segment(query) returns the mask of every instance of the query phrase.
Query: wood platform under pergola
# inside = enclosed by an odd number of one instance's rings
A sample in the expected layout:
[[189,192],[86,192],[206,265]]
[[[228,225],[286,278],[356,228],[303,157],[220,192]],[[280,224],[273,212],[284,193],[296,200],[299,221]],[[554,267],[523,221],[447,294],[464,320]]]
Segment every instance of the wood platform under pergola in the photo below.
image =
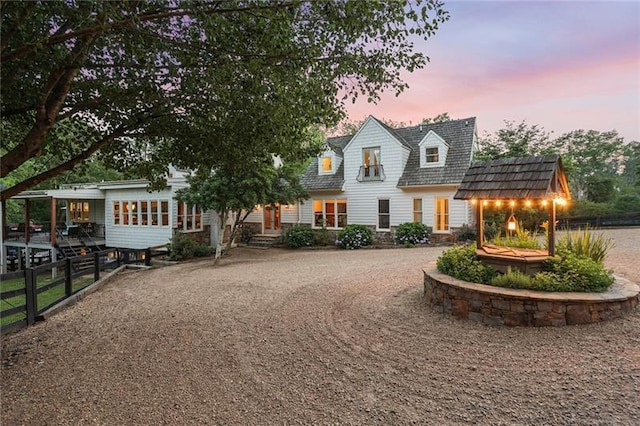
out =
[[[559,155],[539,156],[493,160],[473,163],[465,175],[453,199],[469,200],[474,203],[477,234],[477,251],[480,258],[501,270],[515,265],[527,274],[533,272],[538,268],[534,267],[547,257],[555,255],[555,238],[556,208],[558,204],[562,204],[571,198],[566,175]],[[484,228],[483,207],[491,202],[509,205],[538,205],[548,210],[548,250],[533,250],[511,249],[499,250],[494,246],[484,244]]]

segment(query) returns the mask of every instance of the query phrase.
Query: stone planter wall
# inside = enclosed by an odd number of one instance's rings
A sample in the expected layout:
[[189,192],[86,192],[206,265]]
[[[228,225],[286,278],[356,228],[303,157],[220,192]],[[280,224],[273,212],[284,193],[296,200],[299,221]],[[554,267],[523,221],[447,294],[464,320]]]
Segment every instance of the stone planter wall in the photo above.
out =
[[557,326],[592,323],[619,318],[635,309],[639,302],[640,286],[620,277],[616,277],[616,281],[608,291],[603,293],[560,293],[502,288],[457,280],[449,276],[439,273],[433,261],[424,270],[424,296],[426,304],[431,305],[436,312],[476,321],[491,325],[520,326]]

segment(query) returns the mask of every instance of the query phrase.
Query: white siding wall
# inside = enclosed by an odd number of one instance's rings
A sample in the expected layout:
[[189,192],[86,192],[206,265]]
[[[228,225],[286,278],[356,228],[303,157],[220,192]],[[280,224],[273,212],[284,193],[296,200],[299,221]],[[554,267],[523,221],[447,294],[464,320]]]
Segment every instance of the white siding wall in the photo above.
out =
[[113,201],[125,201],[148,200],[169,201],[169,224],[175,224],[177,212],[177,207],[171,190],[149,193],[144,189],[118,189],[116,190],[108,190],[106,195],[105,204],[106,221],[105,228],[106,246],[139,249],[165,244],[169,242],[172,236],[172,226],[115,225],[113,218]]
[[281,205],[281,223],[287,223],[294,224],[298,222],[298,206],[295,204],[291,205]]
[[[390,199],[390,216],[391,226],[395,226],[402,222],[401,217],[405,214],[405,210],[402,206],[405,202],[405,195],[396,186],[405,166],[408,156],[408,149],[392,138],[387,131],[374,121],[369,120],[346,148],[344,156],[345,190],[341,198],[348,198],[347,211],[348,223],[354,223],[370,225],[377,225],[378,215],[378,199]],[[385,181],[374,181],[358,182],[356,178],[362,165],[362,150],[369,147],[380,147],[380,162],[384,168]]]

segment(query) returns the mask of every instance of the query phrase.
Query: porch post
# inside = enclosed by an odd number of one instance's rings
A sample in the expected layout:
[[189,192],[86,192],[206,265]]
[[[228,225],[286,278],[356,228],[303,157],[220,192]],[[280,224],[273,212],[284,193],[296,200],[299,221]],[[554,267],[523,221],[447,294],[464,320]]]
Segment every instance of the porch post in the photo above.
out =
[[24,229],[25,235],[25,242],[27,246],[30,241],[30,229],[30,201],[27,197],[27,199],[25,199],[25,231]]
[[484,222],[483,215],[483,200],[477,200],[476,207],[476,221],[477,243],[477,249],[481,249],[484,243],[483,222]]
[[556,208],[555,201],[551,199],[551,205],[549,213],[548,236],[548,252],[549,256],[555,256],[555,234],[556,212]]
[[57,242],[57,211],[56,206],[57,202],[56,198],[52,197],[51,200],[51,212],[50,216],[51,218],[50,241],[52,248]]

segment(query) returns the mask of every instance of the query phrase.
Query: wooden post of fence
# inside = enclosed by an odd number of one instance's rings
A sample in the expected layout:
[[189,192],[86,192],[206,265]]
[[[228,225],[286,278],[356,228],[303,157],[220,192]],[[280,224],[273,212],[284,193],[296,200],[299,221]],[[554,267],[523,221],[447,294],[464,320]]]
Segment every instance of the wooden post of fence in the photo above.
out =
[[151,266],[151,249],[150,247],[145,250],[145,263],[144,261],[145,266]]
[[71,260],[72,259],[69,258],[65,259],[65,292],[66,296],[70,296],[72,293],[72,273]]
[[35,323],[35,318],[37,310],[37,276],[32,268],[25,270],[26,309],[27,313],[27,324],[31,325]]
[[98,281],[100,278],[100,253],[98,252],[94,252],[94,282]]

